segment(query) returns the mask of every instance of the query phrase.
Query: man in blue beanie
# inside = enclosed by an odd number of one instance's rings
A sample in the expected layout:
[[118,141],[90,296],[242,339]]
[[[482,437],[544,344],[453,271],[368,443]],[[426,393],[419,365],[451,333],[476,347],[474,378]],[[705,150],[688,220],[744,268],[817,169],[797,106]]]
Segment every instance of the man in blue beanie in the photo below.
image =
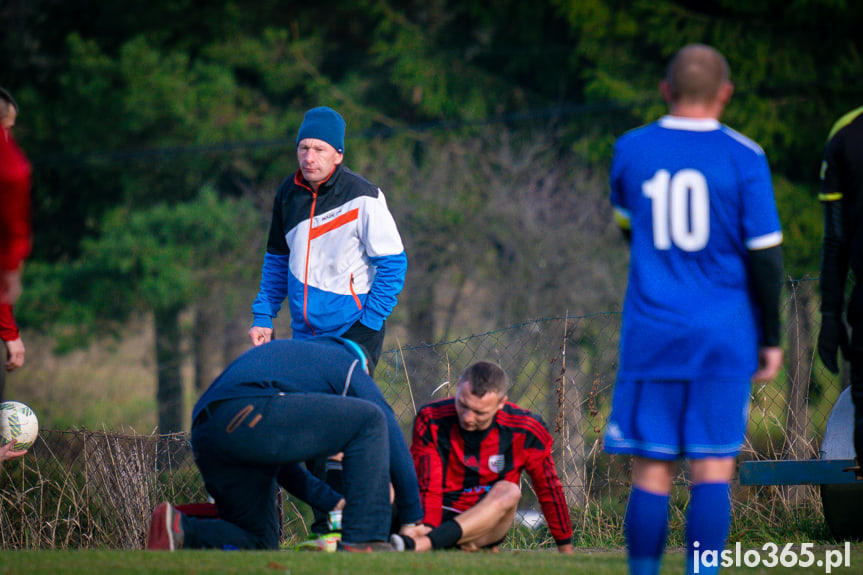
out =
[[[308,138],[321,140],[331,145],[340,156],[344,154],[344,140],[346,123],[339,113],[329,107],[318,107],[310,110],[306,113],[298,133],[297,142],[298,149],[301,141]],[[336,163],[340,163],[341,159]]]
[[[296,140],[299,169],[282,183],[276,194],[259,292],[252,306],[254,320],[249,334],[253,344],[259,346],[274,339],[273,321],[287,297],[291,318],[292,339],[303,340],[318,336],[338,336],[359,343],[369,354],[369,372],[372,376],[382,350],[386,320],[393,310],[405,281],[407,259],[399,232],[381,189],[343,165],[346,121],[330,107],[317,107],[306,112]],[[339,492],[341,485],[341,466],[338,460],[307,462],[317,477],[326,477],[329,484]],[[313,531],[322,534],[327,531],[325,516],[318,510]]]
[[326,335],[342,336],[362,344],[370,354],[372,372],[381,354],[387,318],[393,310],[404,284],[407,259],[399,232],[380,188],[343,166],[345,121],[334,109],[317,106],[306,113],[297,135],[298,171],[282,183],[276,195],[259,293],[252,306],[254,319],[249,334],[254,345],[260,345],[273,339],[273,321],[287,297],[291,316],[292,337],[299,340]]

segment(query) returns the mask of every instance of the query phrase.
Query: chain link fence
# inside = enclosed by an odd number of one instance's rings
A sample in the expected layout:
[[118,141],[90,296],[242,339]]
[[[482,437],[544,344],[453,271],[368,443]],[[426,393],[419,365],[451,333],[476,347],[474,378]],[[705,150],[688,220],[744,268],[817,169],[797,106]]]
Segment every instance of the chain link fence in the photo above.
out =
[[[576,527],[576,543],[596,540],[596,534],[619,534],[628,486],[628,458],[605,455],[601,438],[608,415],[616,370],[621,313],[612,312],[576,317],[541,318],[482,334],[434,344],[399,347],[385,352],[374,375],[409,437],[414,416],[424,403],[453,394],[457,377],[467,365],[482,358],[500,363],[512,378],[510,400],[542,416],[555,439],[555,458]],[[123,435],[106,432],[44,430],[28,456],[0,466],[0,548],[143,548],[150,511],[161,500],[177,504],[205,501],[207,496],[192,458],[187,435]],[[814,344],[817,333],[817,281],[806,278],[788,281],[784,309],[786,371],[776,382],[753,387],[749,432],[742,458],[815,458],[828,416],[844,383],[815,364]],[[552,543],[528,480],[524,479],[522,511],[509,539],[513,546],[534,546]],[[769,487],[744,489],[734,485],[737,504],[761,500],[769,515],[778,505],[804,505],[821,510],[813,488],[787,489],[782,494]],[[285,547],[306,537],[311,510],[286,495],[283,506]],[[677,483],[685,484],[685,470]]]

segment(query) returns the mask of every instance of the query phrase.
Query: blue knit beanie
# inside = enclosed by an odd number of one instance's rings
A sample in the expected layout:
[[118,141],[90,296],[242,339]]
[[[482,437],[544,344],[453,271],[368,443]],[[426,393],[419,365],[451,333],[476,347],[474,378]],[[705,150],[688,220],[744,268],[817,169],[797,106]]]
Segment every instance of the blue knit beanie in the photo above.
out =
[[297,138],[297,147],[300,141],[307,138],[312,138],[324,141],[331,145],[340,153],[344,153],[344,140],[346,123],[340,114],[328,107],[317,107],[306,112],[303,122],[300,127]]

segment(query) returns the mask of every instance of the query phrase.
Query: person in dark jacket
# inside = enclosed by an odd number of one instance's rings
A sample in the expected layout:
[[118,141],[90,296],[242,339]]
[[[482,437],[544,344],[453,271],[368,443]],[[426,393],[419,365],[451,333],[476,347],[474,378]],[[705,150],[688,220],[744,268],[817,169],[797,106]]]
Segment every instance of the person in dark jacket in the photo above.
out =
[[[392,483],[400,521],[410,525],[422,519],[418,482],[408,448],[393,411],[366,370],[367,357],[361,347],[349,340],[332,336],[305,340],[276,340],[249,350],[228,366],[199,399],[194,408],[191,439],[195,461],[218,510],[218,520],[188,517],[166,502],[156,507],[151,518],[147,549],[205,548],[278,549],[280,527],[273,495],[279,485],[319,510],[328,511],[341,507],[344,496],[342,535],[338,548],[346,550],[391,550],[388,540],[392,517],[390,487]],[[300,465],[302,461],[336,452],[344,453],[344,493],[335,492]]]
[[845,114],[834,123],[824,149],[819,197],[824,209],[824,227],[820,281],[821,293],[821,326],[818,339],[818,353],[825,367],[834,374],[839,372],[839,349],[850,362],[851,396],[855,414],[853,436],[857,464],[855,470],[858,479],[863,479],[863,469],[860,465],[863,454],[863,335],[863,282],[857,281],[854,285],[846,308],[846,285],[850,270],[857,279],[863,271],[863,175],[863,105]]

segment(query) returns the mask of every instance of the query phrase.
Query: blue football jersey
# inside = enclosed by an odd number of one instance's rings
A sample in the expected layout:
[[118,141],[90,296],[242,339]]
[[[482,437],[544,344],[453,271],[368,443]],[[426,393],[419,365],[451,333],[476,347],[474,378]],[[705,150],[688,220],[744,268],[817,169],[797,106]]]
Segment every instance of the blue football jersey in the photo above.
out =
[[756,371],[760,316],[751,294],[748,251],[781,245],[782,236],[769,167],[762,149],[753,141],[717,121],[669,116],[625,134],[616,141],[610,176],[611,200],[619,224],[631,231],[631,262],[622,323],[619,376],[635,379],[747,378]]

